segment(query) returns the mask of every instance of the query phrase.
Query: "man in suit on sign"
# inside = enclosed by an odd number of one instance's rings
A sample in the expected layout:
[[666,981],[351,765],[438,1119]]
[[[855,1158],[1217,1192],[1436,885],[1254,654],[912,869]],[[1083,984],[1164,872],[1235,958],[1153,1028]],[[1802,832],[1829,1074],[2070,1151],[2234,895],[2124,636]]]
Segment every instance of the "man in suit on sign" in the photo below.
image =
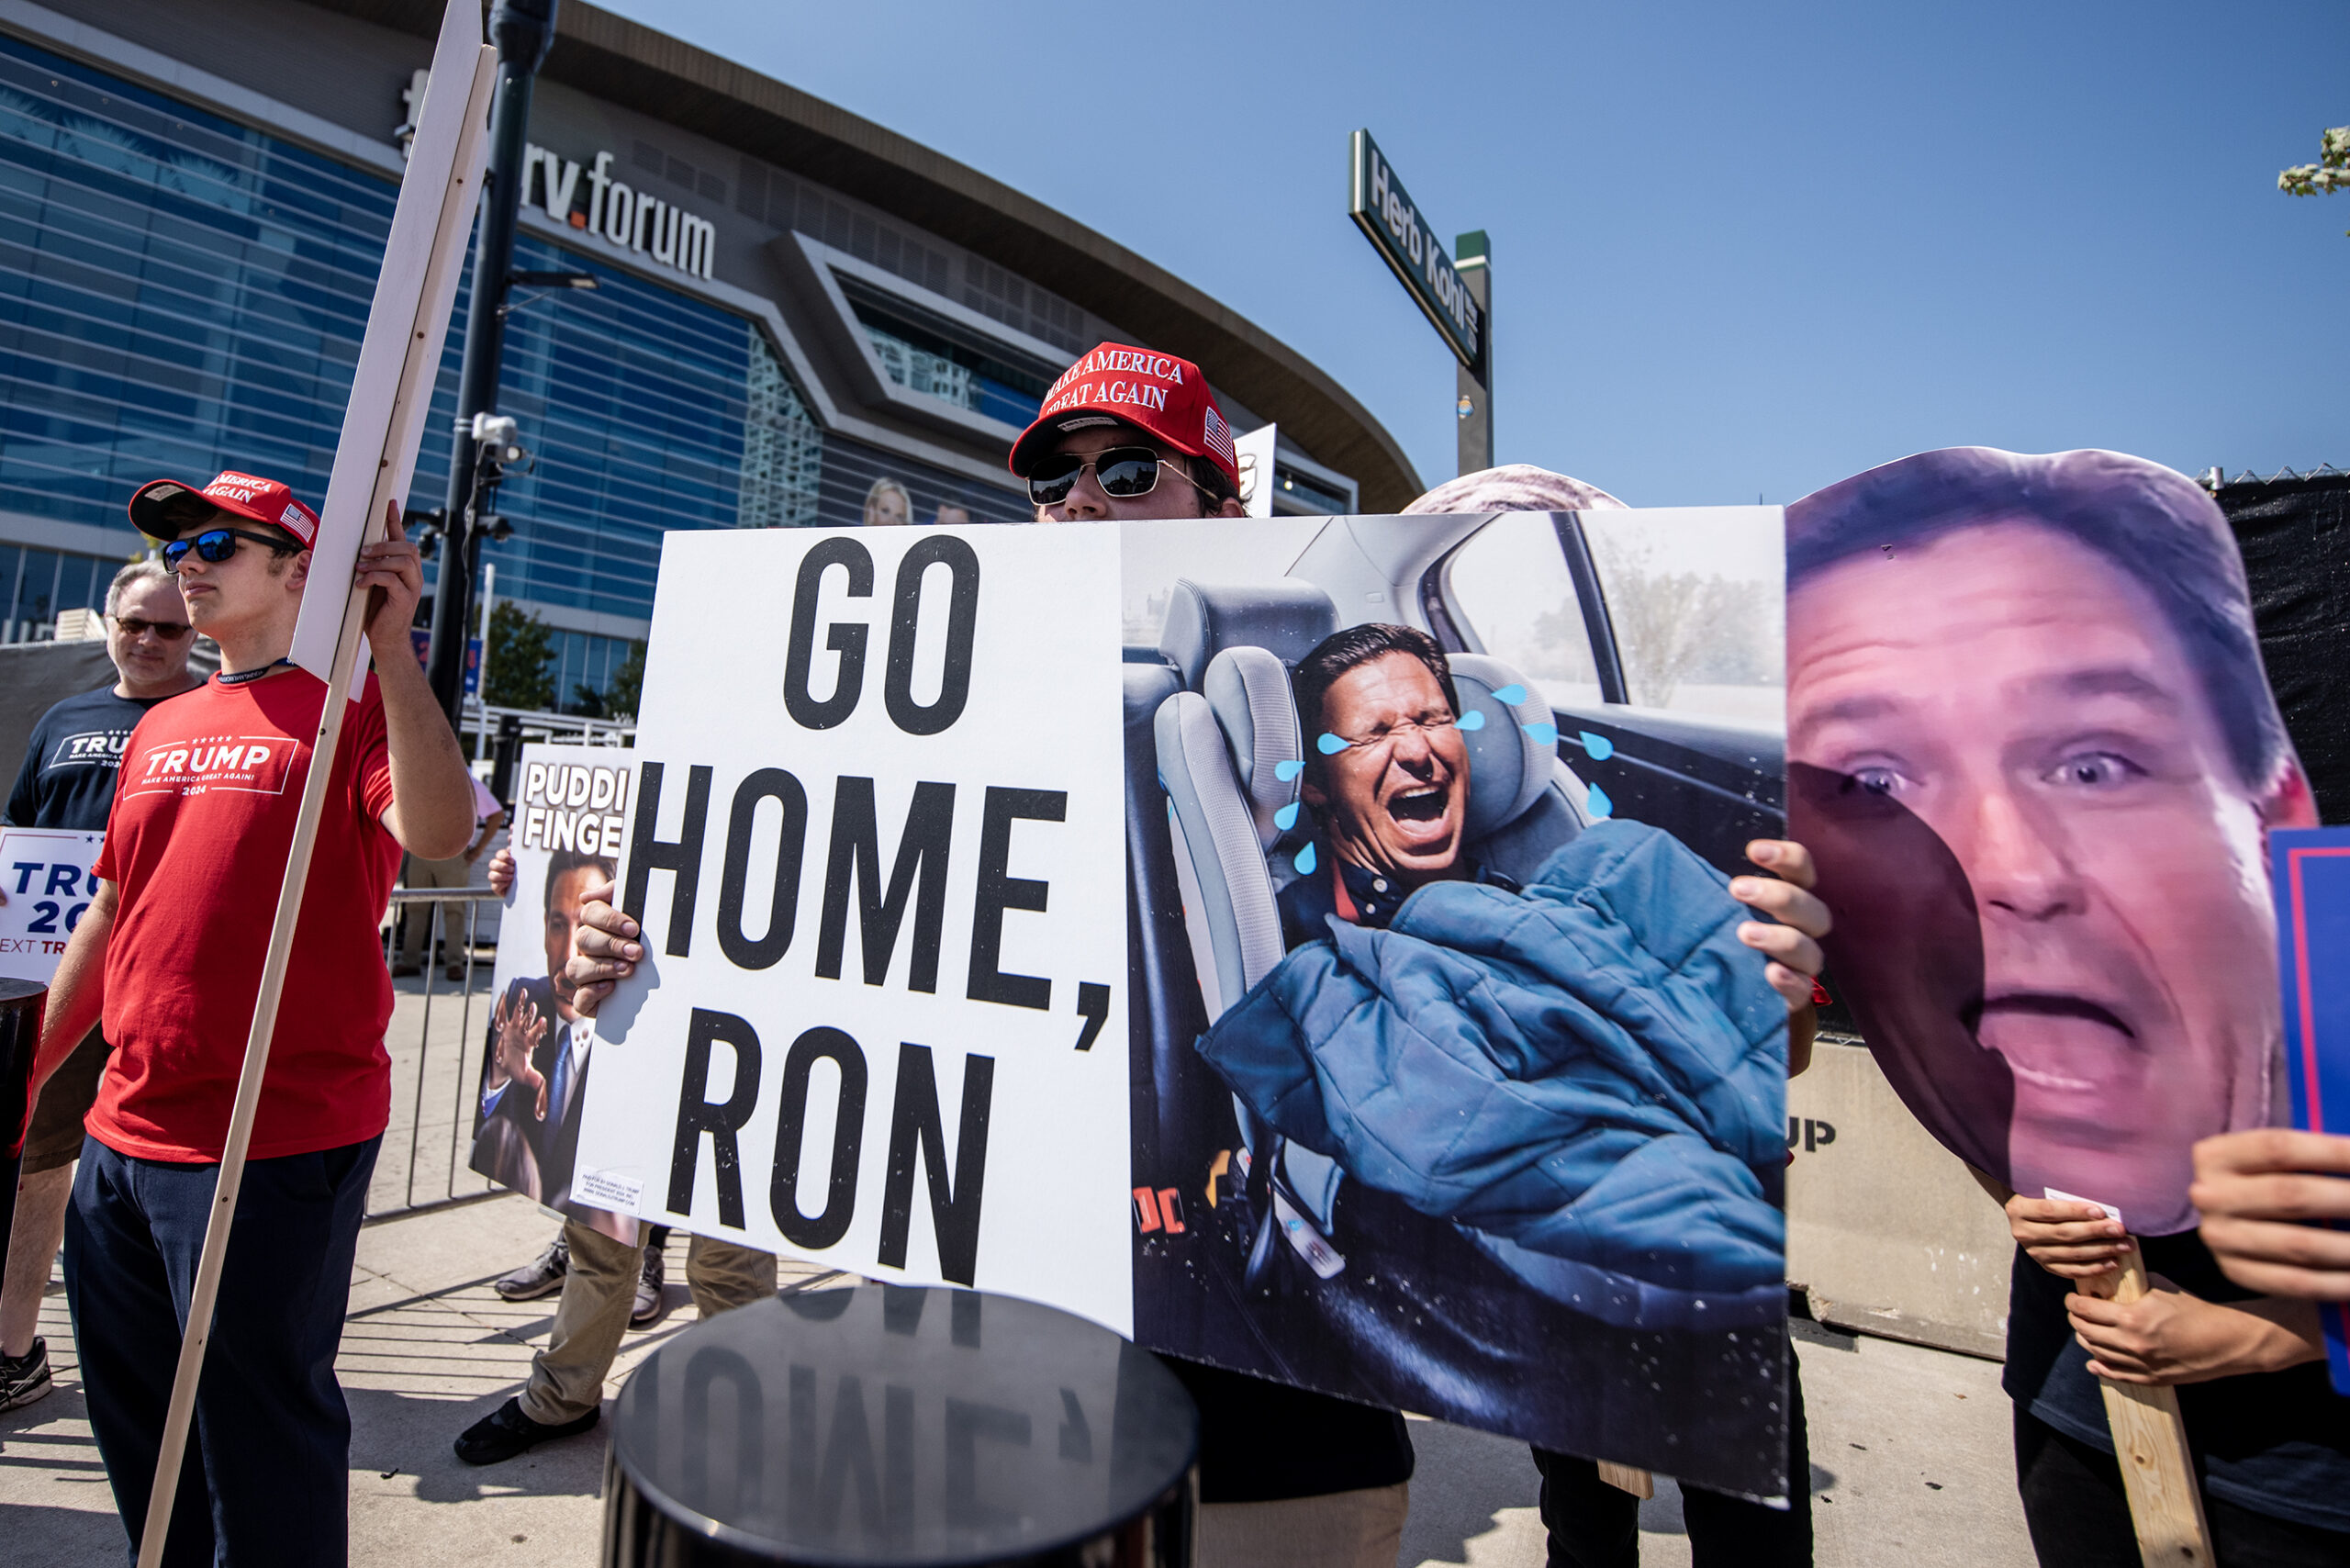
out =
[[547,975],[515,980],[494,1009],[481,1100],[482,1118],[476,1135],[473,1167],[555,1209],[566,1205],[575,1168],[584,1085],[593,1044],[593,1020],[575,1012],[571,984],[563,974],[573,949],[573,923],[582,890],[611,879],[613,861],[568,850],[557,850],[550,860],[545,885],[543,919]]

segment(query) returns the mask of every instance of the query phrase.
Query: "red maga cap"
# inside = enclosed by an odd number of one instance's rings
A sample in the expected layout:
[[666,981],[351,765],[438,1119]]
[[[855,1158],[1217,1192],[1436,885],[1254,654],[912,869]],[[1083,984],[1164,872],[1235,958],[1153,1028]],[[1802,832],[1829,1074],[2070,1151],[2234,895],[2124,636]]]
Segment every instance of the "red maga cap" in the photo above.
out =
[[280,529],[294,537],[306,550],[315,544],[320,526],[319,517],[282,482],[233,471],[223,472],[201,490],[174,479],[161,479],[146,483],[134,493],[128,506],[130,521],[145,535],[166,542],[201,527],[217,525],[223,514]]
[[1080,358],[1049,387],[1037,418],[1013,444],[1008,464],[1013,473],[1024,477],[1061,434],[1091,427],[1124,422],[1182,454],[1208,458],[1224,473],[1237,492],[1239,482],[1233,436],[1199,367],[1186,359],[1106,342]]

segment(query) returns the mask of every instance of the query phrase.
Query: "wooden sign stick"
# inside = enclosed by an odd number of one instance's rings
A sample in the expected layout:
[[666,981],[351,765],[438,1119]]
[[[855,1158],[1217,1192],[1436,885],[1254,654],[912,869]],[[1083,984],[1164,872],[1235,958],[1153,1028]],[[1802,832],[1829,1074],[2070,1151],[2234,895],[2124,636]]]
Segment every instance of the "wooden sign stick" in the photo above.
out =
[[305,598],[306,627],[333,614],[336,573],[340,572],[341,618],[325,688],[196,1277],[141,1537],[137,1568],[161,1568],[230,1233],[322,810],[350,699],[357,696],[369,596],[352,592],[352,571],[359,547],[384,536],[389,506],[407,488],[451,308],[459,259],[480,189],[481,145],[496,69],[496,50],[481,46],[479,18],[464,0],[450,6],[436,52],[434,80],[449,84],[439,105],[428,95],[363,347],[336,466],[359,477],[330,490]]
[[[2176,1388],[2099,1381],[2142,1560],[2147,1568],[2210,1568],[2216,1562],[2191,1462]],[[2146,1295],[2149,1286],[2142,1254],[2133,1238],[2121,1273],[2088,1292],[2124,1305]]]
[[1599,1478],[1608,1484],[1643,1500],[1652,1499],[1654,1494],[1653,1474],[1647,1470],[1608,1462],[1595,1462]]

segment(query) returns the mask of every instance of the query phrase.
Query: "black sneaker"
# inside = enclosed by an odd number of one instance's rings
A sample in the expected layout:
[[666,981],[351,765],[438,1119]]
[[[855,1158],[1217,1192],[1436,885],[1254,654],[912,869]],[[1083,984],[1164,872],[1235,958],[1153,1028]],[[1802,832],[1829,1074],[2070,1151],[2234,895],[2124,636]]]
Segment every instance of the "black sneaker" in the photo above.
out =
[[493,1284],[493,1290],[506,1301],[523,1301],[541,1297],[560,1288],[568,1271],[568,1245],[559,1234],[544,1251],[531,1262],[498,1279]]
[[648,1246],[644,1251],[643,1266],[630,1319],[630,1327],[640,1328],[650,1325],[662,1315],[665,1304],[665,1258],[662,1249]]
[[541,1442],[579,1434],[595,1428],[600,1417],[600,1406],[569,1423],[540,1424],[520,1412],[518,1399],[509,1397],[501,1406],[463,1432],[453,1445],[458,1459],[472,1465],[486,1465],[500,1462],[522,1453]]
[[17,1358],[0,1357],[0,1411],[10,1410],[32,1404],[50,1394],[54,1388],[44,1339],[37,1336],[27,1354]]

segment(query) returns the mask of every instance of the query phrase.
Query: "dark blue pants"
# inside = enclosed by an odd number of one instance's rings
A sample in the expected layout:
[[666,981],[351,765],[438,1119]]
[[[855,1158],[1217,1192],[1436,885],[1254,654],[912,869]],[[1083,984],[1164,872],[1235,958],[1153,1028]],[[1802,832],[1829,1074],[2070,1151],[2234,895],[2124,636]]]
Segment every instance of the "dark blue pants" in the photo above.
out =
[[[164,1559],[173,1567],[341,1564],[347,1558],[349,1414],[334,1372],[364,1198],[381,1138],[317,1153],[250,1161],[245,1170]],[[145,1523],[170,1394],[218,1168],[129,1158],[86,1138],[64,1230],[64,1274],[89,1417],[135,1558]]]

